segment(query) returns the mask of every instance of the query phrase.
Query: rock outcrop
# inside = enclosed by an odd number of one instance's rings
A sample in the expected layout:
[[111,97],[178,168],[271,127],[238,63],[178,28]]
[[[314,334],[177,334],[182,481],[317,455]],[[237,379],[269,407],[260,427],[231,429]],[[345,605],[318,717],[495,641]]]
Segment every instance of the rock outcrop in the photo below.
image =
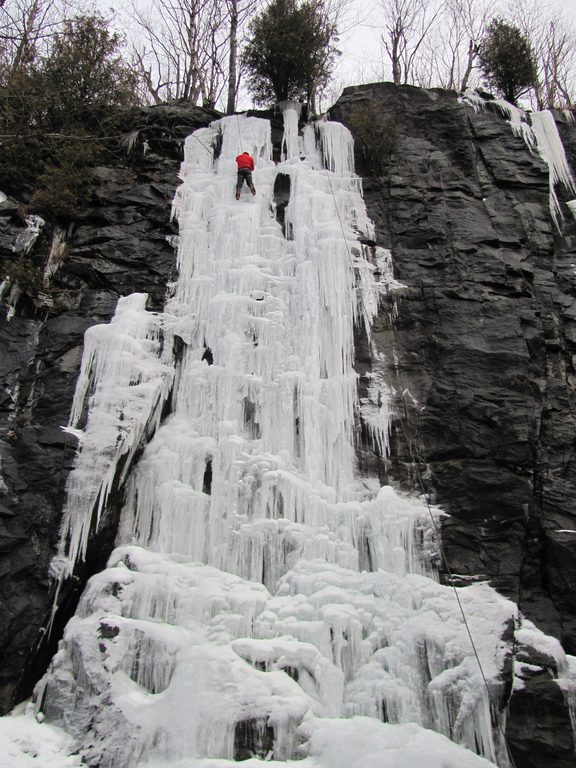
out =
[[[549,174],[547,164],[517,136],[499,109],[472,109],[451,92],[379,84],[347,88],[330,115],[354,128],[354,113],[370,103],[379,111],[383,124],[395,127],[387,173],[376,179],[365,165],[361,142],[356,143],[357,172],[363,176],[367,209],[376,226],[378,244],[392,250],[395,275],[406,287],[393,310],[383,310],[373,345],[386,356],[385,378],[394,387],[395,417],[385,478],[410,490],[427,493],[450,514],[441,531],[446,555],[443,578],[461,584],[483,579],[517,602],[521,611],[541,629],[559,639],[567,653],[576,654],[576,459],[574,439],[576,432],[576,221],[564,203],[557,230],[549,209]],[[525,768],[575,764],[568,708],[550,670],[534,659],[536,674],[511,696],[508,735],[517,766]],[[576,125],[569,113],[555,115],[572,168],[576,169]],[[361,368],[371,370],[377,364],[366,346],[359,348]],[[573,196],[560,185],[555,189],[561,200]]]

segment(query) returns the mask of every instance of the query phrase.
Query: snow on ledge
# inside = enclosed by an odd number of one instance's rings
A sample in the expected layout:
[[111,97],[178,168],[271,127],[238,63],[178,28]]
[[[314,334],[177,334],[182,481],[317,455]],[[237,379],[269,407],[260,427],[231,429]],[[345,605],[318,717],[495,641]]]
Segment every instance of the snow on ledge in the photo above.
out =
[[[315,719],[306,725],[310,756],[302,760],[293,761],[263,760],[254,758],[239,762],[222,759],[187,758],[174,761],[154,760],[138,764],[141,768],[234,768],[240,765],[244,768],[261,768],[263,764],[275,768],[409,768],[424,765],[428,768],[489,768],[495,764],[476,755],[436,733],[413,723],[390,725],[365,717],[355,717],[346,721],[331,719]],[[29,711],[0,719],[0,750],[9,768],[81,768],[84,764],[79,754],[73,754],[73,741],[70,736],[57,727],[37,722]]]
[[32,707],[18,708],[13,715],[0,718],[0,765],[12,768],[82,768],[83,764],[81,758],[78,754],[74,754],[74,741],[72,737],[56,726],[37,722],[32,713]]

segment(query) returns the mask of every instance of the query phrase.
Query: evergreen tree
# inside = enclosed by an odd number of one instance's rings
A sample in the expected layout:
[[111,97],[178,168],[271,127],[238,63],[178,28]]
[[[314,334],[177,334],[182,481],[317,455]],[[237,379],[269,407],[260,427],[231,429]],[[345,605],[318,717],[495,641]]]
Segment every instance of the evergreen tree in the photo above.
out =
[[106,20],[98,15],[77,17],[65,23],[63,31],[56,35],[51,53],[43,62],[40,73],[47,103],[46,120],[51,130],[56,130],[63,126],[80,125],[85,128],[93,128],[111,107],[124,106],[134,103],[136,82],[134,73],[125,65],[119,53],[120,41],[118,34],[109,32]]
[[244,54],[243,60],[248,72],[248,85],[257,103],[262,104],[290,99],[296,100],[305,99],[311,104],[316,92],[327,84],[336,57],[339,53],[334,46],[337,32],[335,26],[330,20],[323,0],[307,0],[299,4],[294,0],[273,0],[266,9],[251,22],[250,35]]
[[530,89],[535,84],[537,77],[536,61],[530,42],[526,36],[516,27],[498,19],[493,19],[487,29],[486,34],[480,46],[479,55],[480,66],[487,84],[492,87],[510,103],[515,104],[520,96]]
[[105,154],[102,120],[111,109],[134,103],[135,77],[119,56],[119,37],[108,30],[106,19],[99,15],[77,17],[64,23],[62,30],[54,35],[50,51],[41,59],[31,60],[26,67],[12,72],[0,88],[0,131],[4,138],[0,145],[0,189],[30,201],[32,211],[62,219],[76,218],[89,201],[91,170],[94,163]]

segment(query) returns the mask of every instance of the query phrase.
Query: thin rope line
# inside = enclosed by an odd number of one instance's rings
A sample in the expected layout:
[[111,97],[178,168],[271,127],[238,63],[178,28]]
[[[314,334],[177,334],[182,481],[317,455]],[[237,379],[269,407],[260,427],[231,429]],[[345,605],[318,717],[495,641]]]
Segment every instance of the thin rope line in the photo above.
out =
[[238,132],[239,142],[239,151],[243,150],[242,143],[242,138],[240,128],[239,119],[239,115],[237,114],[235,115],[236,119],[236,123]]
[[349,246],[341,216],[339,211],[328,168],[324,167],[324,171],[327,178],[330,190],[333,200],[337,216],[348,255],[351,262],[353,261],[351,252]]
[[[415,457],[414,447],[406,432],[404,421],[400,420],[401,425],[420,487],[422,491],[438,544],[442,560],[450,579],[452,589],[455,596],[462,619],[487,693],[489,705],[491,700],[491,693],[465,612],[456,587],[454,583],[454,576],[448,561],[437,524],[432,512],[422,478]],[[352,259],[342,220],[338,208],[328,169],[324,168],[327,178],[345,243],[350,260]],[[515,763],[509,748],[506,735],[497,717],[497,728],[502,738],[511,766],[515,768]],[[406,408],[405,394],[403,394],[404,403]]]
[[196,134],[196,132],[193,132],[192,135],[209,153],[213,154],[213,149],[203,142]]
[[[491,693],[468,621],[454,581],[454,574],[449,564],[441,538],[441,534],[431,508],[428,497],[416,458],[423,464],[422,457],[414,455],[418,453],[407,433],[404,421],[400,419],[400,423],[415,471],[427,508],[437,541],[443,564],[450,579],[450,585],[455,596],[478,667],[490,701]],[[515,763],[508,745],[506,734],[497,718],[497,728],[503,740],[511,766],[515,768]],[[402,394],[407,415],[406,401],[404,391]]]

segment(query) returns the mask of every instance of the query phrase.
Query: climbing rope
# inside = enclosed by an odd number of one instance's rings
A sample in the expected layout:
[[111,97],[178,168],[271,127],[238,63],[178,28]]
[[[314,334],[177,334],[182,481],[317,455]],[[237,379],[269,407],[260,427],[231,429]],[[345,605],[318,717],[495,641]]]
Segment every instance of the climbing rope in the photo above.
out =
[[[491,693],[476,645],[456,586],[454,582],[454,575],[449,563],[441,538],[441,534],[431,508],[428,497],[416,458],[420,460],[420,464],[424,463],[417,453],[412,442],[407,434],[404,421],[400,420],[401,426],[415,472],[417,480],[423,495],[438,545],[441,557],[445,570],[449,577],[450,583],[474,654],[489,701],[491,700]],[[324,168],[337,215],[349,258],[352,262],[352,257],[341,218],[328,169]],[[497,728],[502,738],[510,764],[511,768],[516,768],[507,740],[506,735],[498,719]],[[403,391],[403,396],[406,413],[408,419],[408,412],[405,394]]]
[[209,153],[213,153],[213,149],[200,139],[199,138],[196,134],[196,132],[193,132],[192,135]]
[[[404,420],[399,420],[417,480],[423,495],[434,532],[444,568],[449,578],[451,587],[455,596],[458,606],[484,685],[490,702],[491,693],[474,639],[455,583],[454,574],[450,566],[442,541],[440,531],[429,502],[428,496],[420,470],[419,465],[424,463],[407,432]],[[515,763],[508,744],[506,735],[498,719],[497,728],[501,736],[512,768],[515,768]],[[404,390],[402,394],[405,410],[406,420],[408,420],[408,409]]]
[[239,152],[243,150],[242,143],[242,138],[240,128],[239,119],[239,115],[237,114],[235,115],[236,119],[236,122],[238,134],[239,142]]
[[350,250],[343,223],[337,203],[328,168],[325,167],[324,170],[329,186],[331,195],[333,200],[336,213],[339,222],[347,253],[351,263],[353,261],[351,252]]

